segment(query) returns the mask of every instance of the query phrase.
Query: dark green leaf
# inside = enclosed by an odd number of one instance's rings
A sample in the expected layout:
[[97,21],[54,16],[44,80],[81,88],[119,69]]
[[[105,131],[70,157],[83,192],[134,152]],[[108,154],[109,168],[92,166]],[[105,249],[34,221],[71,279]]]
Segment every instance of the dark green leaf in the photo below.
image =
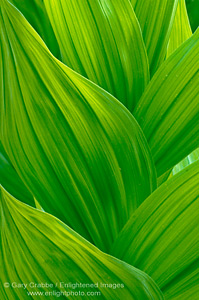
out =
[[11,164],[5,152],[1,143],[0,141],[0,184],[11,194],[22,201],[31,205],[34,205],[34,201],[32,196],[28,190],[23,183],[16,171]]
[[199,10],[199,0],[186,0],[187,9],[191,25],[193,31],[194,31],[198,28],[199,24],[198,12]]

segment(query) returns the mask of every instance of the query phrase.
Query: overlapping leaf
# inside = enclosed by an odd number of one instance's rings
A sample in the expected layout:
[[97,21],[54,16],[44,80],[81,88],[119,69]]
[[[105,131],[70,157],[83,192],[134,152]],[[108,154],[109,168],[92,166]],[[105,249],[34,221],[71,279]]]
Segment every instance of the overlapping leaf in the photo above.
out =
[[[5,299],[44,299],[42,292],[55,292],[50,299],[58,297],[62,299],[88,299],[87,292],[100,292],[96,298],[109,300],[122,299],[134,300],[137,299],[163,299],[161,292],[151,278],[144,273],[125,263],[107,255],[101,252],[57,219],[52,216],[27,206],[16,200],[8,194],[2,191],[0,202],[1,223],[0,224],[0,255],[1,277],[2,283],[9,283],[10,287],[2,287],[0,294]],[[87,284],[86,288],[80,288],[64,287],[64,284],[73,284]],[[33,284],[51,284],[54,286],[50,288],[46,287],[33,287]],[[27,284],[26,289],[12,286],[13,283],[20,284]],[[61,294],[61,292],[69,293],[70,291],[79,293],[76,295]],[[34,296],[28,293],[40,292],[40,294]],[[102,287],[101,284],[109,284],[109,288]],[[88,285],[95,284],[96,288]],[[116,288],[117,283],[120,287]]]
[[46,0],[44,2],[62,53],[63,62],[70,67],[99,85],[116,97],[131,111],[140,97],[149,79],[148,61],[144,44],[140,28],[131,5],[128,0],[119,0],[115,1],[109,0],[99,0],[95,1],[91,0],[59,0],[55,1],[51,0]]
[[156,184],[155,172],[151,156],[143,134],[133,116],[115,98],[62,64],[52,56],[36,33],[16,9],[4,0],[1,4],[1,16],[2,62],[2,77],[3,87],[1,97],[1,139],[12,163],[18,173],[45,211],[49,212],[63,220],[79,233],[103,249],[107,250],[131,214],[152,191]]
[[198,246],[199,242],[198,225],[198,221],[199,213],[198,209],[199,201],[199,163],[195,162],[168,181],[163,184],[149,197],[143,203],[132,216],[116,240],[112,253],[118,257],[144,271],[148,274],[157,282],[167,299],[181,299],[185,300],[192,299],[197,299],[199,293],[196,293],[198,284],[198,267],[197,262],[199,257]]
[[172,169],[171,169],[166,172],[161,176],[157,179],[158,185],[158,186],[160,185],[167,180],[171,178],[176,174],[194,162],[199,160],[199,148],[198,148],[191,153],[179,163]]
[[175,16],[178,0],[165,0],[163,1],[159,0],[153,1],[155,0],[131,0],[132,5],[138,18],[140,25],[142,29],[143,36],[147,50],[149,59],[150,67],[152,76],[165,58],[167,50],[167,47]]
[[[0,101],[0,138],[10,158],[0,155],[0,165],[3,169],[3,183],[10,192],[24,200],[23,188],[27,192],[19,178],[27,185],[34,197],[37,210],[21,203],[4,191],[0,195],[0,266],[1,272],[0,299],[43,299],[43,294],[28,295],[29,292],[52,292],[52,288],[12,288],[12,282],[27,283],[34,282],[38,283],[45,282],[52,283],[54,296],[65,299],[67,290],[60,287],[59,282],[98,283],[96,291],[101,293],[101,299],[155,299],[163,299],[161,292],[149,275],[156,281],[164,292],[165,299],[194,300],[198,298],[198,272],[197,267],[199,238],[197,229],[199,192],[199,164],[194,163],[169,180],[142,203],[156,186],[155,170],[144,134],[132,115],[111,95],[65,66],[53,57],[35,32],[16,9],[7,0],[0,0],[0,76],[1,80]],[[129,1],[44,0],[54,29],[64,55],[64,61],[74,69],[116,95],[131,111],[141,95],[148,81],[148,63],[138,23]],[[157,167],[160,184],[166,179],[172,167],[198,146],[198,77],[199,45],[198,32],[173,53],[157,72],[135,109],[135,115],[147,136]],[[131,0],[141,24],[150,60],[152,75],[165,58],[168,40],[173,26],[168,53],[172,52],[190,35],[184,0],[180,1],[173,25],[177,0],[159,1]],[[137,269],[101,252],[60,221],[44,212],[43,209],[57,216],[103,250],[110,252],[111,245],[117,238],[111,253],[145,271],[148,275]],[[19,5],[24,4],[20,9],[31,23],[41,24],[41,20],[31,19],[30,10],[26,11],[29,1],[11,0]],[[35,0],[29,3],[43,8],[36,16],[44,16],[44,23],[49,24],[42,0]],[[178,171],[190,162],[188,158],[174,168]],[[87,299],[89,287],[79,299]],[[110,283],[109,288],[103,288],[99,282]],[[115,283],[123,284],[124,288],[112,288]],[[130,219],[118,237],[119,232],[131,215]],[[78,295],[70,295],[70,299],[76,299]]]
[[184,159],[178,164],[174,167],[171,174],[170,173],[170,178],[174,175],[181,171],[182,170],[186,167],[193,163],[194,163],[194,162],[199,160],[199,148],[198,148],[191,153]]
[[199,94],[199,86],[198,82],[199,74],[199,30],[197,30],[194,35],[175,51],[159,69],[156,73],[146,89],[135,110],[134,114],[143,130],[148,140],[157,168],[157,172],[159,176],[164,173],[179,162],[191,152],[198,147],[199,121],[199,112],[198,108]]
[[0,183],[8,192],[22,201],[27,203],[31,205],[34,205],[34,201],[32,196],[25,186],[24,184],[11,164],[2,146],[1,141],[0,143]]
[[199,24],[198,14],[199,8],[199,1],[197,0],[186,0],[186,4],[189,18],[191,26],[193,32],[198,28]]
[[190,26],[189,19],[187,13],[185,0],[179,0],[176,13],[175,18],[172,29],[169,41],[169,44],[167,52],[167,56],[171,55],[176,49],[192,35],[192,31]]
[[159,186],[167,180],[168,180],[168,179],[172,172],[172,168],[171,168],[163,174],[157,178],[157,185]]
[[13,3],[20,11],[30,23],[39,34],[46,44],[50,50],[56,57],[60,58],[60,52],[59,47],[52,28],[44,5],[43,0],[9,0],[9,2]]

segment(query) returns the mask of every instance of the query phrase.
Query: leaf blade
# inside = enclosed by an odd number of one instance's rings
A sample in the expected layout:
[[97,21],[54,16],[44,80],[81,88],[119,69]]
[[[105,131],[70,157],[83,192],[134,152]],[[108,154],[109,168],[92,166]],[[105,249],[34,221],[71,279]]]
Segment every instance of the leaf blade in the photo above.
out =
[[[1,229],[0,250],[1,278],[2,282],[16,283],[21,282],[27,285],[27,289],[17,288],[3,288],[3,292],[6,298],[13,299],[17,298],[24,299],[28,299],[31,297],[26,292],[40,292],[36,298],[43,299],[41,292],[56,292],[53,297],[59,295],[69,292],[69,288],[60,285],[60,283],[66,283],[93,284],[98,285],[94,291],[100,292],[101,298],[109,300],[114,299],[118,297],[130,299],[142,298],[149,299],[163,299],[159,289],[149,276],[138,270],[114,258],[103,253],[85,240],[57,219],[50,215],[39,211],[17,201],[6,192],[1,191],[1,200],[0,204],[2,217],[0,231]],[[124,288],[110,290],[105,288],[101,287],[101,282],[108,284],[116,283],[123,284]],[[85,294],[78,299],[85,299],[86,292],[94,290],[90,286],[80,290]],[[31,288],[30,284],[31,282],[35,284],[44,283],[44,287],[35,286]],[[45,283],[53,284],[53,289],[45,286]],[[69,297],[74,300],[77,295]]]
[[44,2],[62,52],[63,62],[68,66],[105,89],[118,99],[131,111],[137,102],[149,80],[148,61],[144,44],[138,22],[131,6],[128,1],[119,0],[116,2],[108,0],[88,1],[83,0],[72,1],[74,0],[65,1],[59,0],[55,2],[46,0]]
[[168,181],[163,184],[149,197],[144,202],[131,217],[116,241],[111,253],[117,257],[143,270],[153,278],[158,284],[165,295],[174,295],[182,298],[183,293],[188,294],[195,293],[196,287],[196,280],[198,253],[197,249],[199,239],[197,225],[198,212],[197,208],[199,199],[198,185],[199,181],[199,163],[195,162]]
[[8,2],[10,2],[17,8],[18,8],[28,21],[34,28],[38,33],[44,41],[50,50],[57,58],[61,58],[60,50],[48,17],[43,1],[44,0],[11,0]]
[[151,73],[153,75],[165,58],[169,39],[174,19],[178,1],[172,0],[168,0],[163,2],[160,0],[156,1],[150,0],[151,1],[139,0],[131,0],[132,5],[134,9],[142,30],[143,36],[148,54]]
[[198,60],[199,30],[171,55],[159,69],[146,89],[135,110],[134,114],[144,132],[150,146],[156,164],[158,176],[161,175],[179,162],[187,155],[198,147],[198,134],[199,130],[198,121],[198,97],[199,93],[198,76]]
[[20,178],[16,171],[11,164],[2,146],[1,141],[0,144],[0,184],[11,194],[15,197],[28,204],[34,206],[34,201],[32,196]]
[[192,33],[191,27],[190,26],[189,19],[187,13],[185,0],[179,0],[176,13],[175,18],[172,29],[170,37],[169,42],[167,53],[167,57],[171,55],[179,46],[189,38],[191,37]]
[[[115,237],[131,214],[156,186],[156,177],[154,164],[144,136],[135,119],[115,98],[62,64],[51,55],[45,46],[23,17],[7,2],[3,2],[5,6],[2,10],[3,17],[1,31],[3,42],[4,68],[2,82],[9,82],[9,89],[2,92],[1,134],[2,141],[12,163],[32,193],[44,210],[53,214],[63,220],[79,233],[103,249],[108,249]],[[71,214],[62,210],[66,205]],[[6,59],[9,55],[12,59]],[[12,97],[14,92],[16,97]]]

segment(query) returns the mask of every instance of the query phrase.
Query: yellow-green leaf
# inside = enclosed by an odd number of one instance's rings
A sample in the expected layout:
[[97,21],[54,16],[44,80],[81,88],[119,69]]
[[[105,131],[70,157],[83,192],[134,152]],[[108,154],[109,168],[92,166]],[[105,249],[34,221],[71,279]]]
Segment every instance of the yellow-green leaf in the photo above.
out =
[[171,32],[175,16],[178,0],[163,0],[131,0],[132,5],[138,18],[142,31],[149,59],[151,74],[153,75],[158,68],[166,57],[167,47]]
[[174,167],[169,177],[170,178],[174,175],[176,174],[186,167],[198,160],[199,160],[199,148],[198,148],[191,153],[178,164]]
[[51,213],[64,221],[79,233],[102,249],[108,250],[113,241],[132,213],[152,191],[156,186],[156,178],[155,169],[149,149],[142,131],[132,115],[122,104],[105,91],[68,68],[53,57],[37,34],[18,11],[8,1],[3,0],[0,5],[1,10],[0,14],[2,49],[2,75],[1,79],[4,87],[1,92],[1,111],[0,118],[2,142],[14,167],[44,210]]
[[9,2],[13,3],[16,8],[18,8],[28,21],[34,28],[38,33],[44,41],[50,50],[56,57],[60,58],[60,50],[51,25],[44,5],[43,0],[9,0]]
[[157,169],[158,176],[163,174],[178,163],[191,152],[198,147],[199,123],[199,50],[199,29],[194,34],[173,53],[162,65],[156,73],[146,89],[135,110],[134,115],[142,128],[148,141]]
[[163,292],[166,299],[197,299],[198,295],[197,291],[198,281],[198,261],[199,257],[198,246],[199,240],[198,227],[199,209],[198,211],[199,201],[199,162],[195,162],[159,187],[155,192],[151,194],[135,212],[119,235],[111,253],[117,257],[135,266],[150,275],[157,283]]
[[128,0],[119,0],[115,1],[109,0],[55,0],[46,0],[44,2],[61,50],[63,62],[70,67],[81,74],[105,89],[117,98],[131,111],[142,94],[149,79],[148,62],[145,47],[139,25],[131,5]]
[[[152,279],[143,272],[125,263],[103,253],[73,231],[62,222],[50,215],[30,207],[18,201],[2,190],[0,200],[0,246],[1,288],[0,293],[1,299],[17,300],[20,299],[43,299],[44,297],[65,299],[88,299],[93,298],[106,300],[125,299],[131,300],[146,299],[150,300],[152,299],[159,300],[163,299],[162,293]],[[108,287],[102,286],[106,284]]]
[[169,41],[169,43],[167,51],[167,56],[169,56],[184,42],[192,35],[192,31],[190,26],[189,19],[187,13],[185,0],[179,0],[176,13],[175,18],[172,29]]

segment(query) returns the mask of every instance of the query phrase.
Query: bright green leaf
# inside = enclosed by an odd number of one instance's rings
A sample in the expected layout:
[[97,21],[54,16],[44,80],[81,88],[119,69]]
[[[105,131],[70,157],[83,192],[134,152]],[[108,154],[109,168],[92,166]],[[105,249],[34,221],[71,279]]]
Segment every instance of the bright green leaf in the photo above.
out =
[[156,186],[156,178],[154,165],[143,133],[132,115],[122,104],[105,91],[68,68],[53,57],[36,33],[14,7],[4,0],[1,4],[1,15],[2,63],[2,81],[5,87],[2,91],[0,123],[2,127],[1,132],[1,139],[13,165],[32,193],[44,210],[51,213],[64,221],[76,231],[102,249],[108,249],[117,235],[132,213],[152,191]]
[[60,52],[58,44],[47,14],[43,1],[44,0],[10,0],[8,1],[12,3],[16,6],[38,33],[44,41],[50,50],[56,57],[60,58]]
[[[16,200],[2,190],[0,202],[0,212],[1,216],[0,229],[0,255],[1,277],[2,283],[20,283],[27,284],[27,289],[7,287],[2,287],[0,292],[1,298],[13,300],[24,299],[43,299],[44,295],[31,297],[27,292],[55,292],[49,299],[56,299],[60,293],[79,292],[85,293],[85,295],[73,296],[68,297],[70,299],[89,299],[86,292],[101,292],[101,297],[99,294],[90,298],[113,300],[118,299],[138,300],[139,299],[163,299],[161,292],[151,278],[139,270],[125,263],[103,253],[74,232],[62,222],[50,215],[32,208]],[[72,288],[63,287],[63,283],[91,284],[95,284],[96,288],[89,287],[72,289]],[[39,287],[32,288],[31,282],[37,284],[41,283],[53,284],[53,288]],[[109,288],[101,287],[101,283],[110,284]],[[117,284],[124,287],[116,288],[112,287]],[[67,298],[64,294],[60,298],[65,299]]]
[[178,0],[142,0],[131,0],[132,5],[139,20],[148,54],[151,73],[154,74],[157,69],[161,64],[165,58],[167,50],[167,47],[175,16]]
[[179,162],[191,152],[198,147],[199,121],[199,107],[198,105],[199,99],[199,30],[171,55],[158,70],[146,89],[135,110],[134,115],[138,121],[144,132],[152,151],[157,169],[158,177],[164,173]]
[[197,299],[198,294],[189,298],[182,296],[184,293],[190,295],[196,292],[198,281],[196,279],[198,275],[198,264],[199,254],[198,250],[199,236],[198,232],[199,202],[199,163],[195,162],[168,181],[163,184],[153,193],[144,202],[135,212],[119,235],[113,248],[112,254],[142,270],[151,276],[157,283],[165,295],[167,295],[166,299],[189,299]]
[[95,1],[91,0],[55,0],[45,0],[44,2],[61,50],[63,62],[73,69],[105,89],[121,101],[131,112],[143,92],[149,78],[148,61],[144,44],[140,28],[131,5],[128,0],[119,0],[115,1],[109,0],[99,0]]
[[171,55],[176,49],[192,35],[192,31],[190,26],[189,19],[187,13],[185,0],[179,0],[177,9],[174,22],[173,25],[170,37],[169,44],[167,52],[167,56]]
[[178,164],[173,168],[172,172],[169,177],[170,178],[174,175],[176,174],[186,167],[198,160],[199,160],[199,148],[198,148],[191,153]]
[[21,180],[15,169],[14,169],[9,160],[1,143],[0,141],[0,184],[11,194],[22,201],[31,205],[34,205],[34,201],[32,196]]
[[158,185],[158,186],[160,185],[167,180],[171,178],[177,173],[181,171],[183,169],[191,164],[196,161],[199,160],[199,148],[198,148],[191,153],[179,163],[174,167],[174,168],[167,171],[157,179]]

